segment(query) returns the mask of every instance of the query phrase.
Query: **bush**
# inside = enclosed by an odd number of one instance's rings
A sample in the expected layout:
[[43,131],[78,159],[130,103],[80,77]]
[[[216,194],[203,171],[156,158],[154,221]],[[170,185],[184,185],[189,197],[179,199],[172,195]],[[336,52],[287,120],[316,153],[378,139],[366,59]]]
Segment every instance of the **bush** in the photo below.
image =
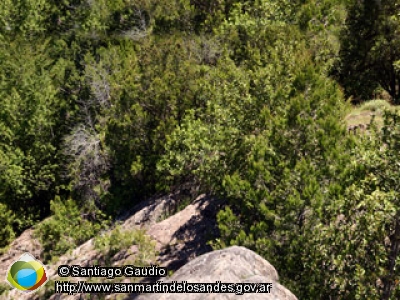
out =
[[100,236],[97,236],[94,241],[95,249],[99,250],[103,254],[103,258],[106,264],[110,264],[113,256],[122,250],[127,249],[133,245],[137,245],[139,249],[139,253],[136,258],[135,263],[136,266],[146,266],[154,260],[156,254],[154,241],[153,243],[143,230],[126,230],[122,229],[120,225],[117,225],[112,231]]
[[[44,250],[44,261],[47,262],[56,257],[61,255],[88,240],[97,234],[101,230],[107,227],[108,221],[100,211],[88,208],[79,208],[76,202],[70,199],[62,203],[59,198],[57,198],[51,202],[51,209],[54,215],[38,225],[35,231],[40,240]],[[88,220],[85,216],[87,211],[92,215],[92,220]]]
[[0,204],[0,253],[2,252],[2,248],[6,247],[9,243],[11,243],[15,236],[15,234],[12,225],[15,222],[14,215],[8,208],[7,206],[1,203]]

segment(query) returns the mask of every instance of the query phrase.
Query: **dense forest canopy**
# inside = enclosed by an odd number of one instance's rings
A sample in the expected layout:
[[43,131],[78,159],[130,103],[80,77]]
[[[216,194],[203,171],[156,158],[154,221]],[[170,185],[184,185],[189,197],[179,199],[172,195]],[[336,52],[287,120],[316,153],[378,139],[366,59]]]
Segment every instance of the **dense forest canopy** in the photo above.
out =
[[121,212],[157,193],[167,193],[184,187],[191,193],[204,192],[225,199],[228,203],[218,214],[220,237],[212,242],[215,248],[237,245],[246,246],[271,261],[281,274],[281,281],[301,299],[396,299],[400,297],[398,259],[400,247],[400,155],[400,114],[394,109],[385,110],[382,124],[370,123],[366,134],[349,134],[344,119],[354,103],[385,97],[393,105],[400,104],[400,0],[332,0],[217,0],[213,1],[181,0],[166,1],[146,0],[2,0],[0,6],[0,247],[5,249],[16,236],[33,225],[50,259],[89,239]]

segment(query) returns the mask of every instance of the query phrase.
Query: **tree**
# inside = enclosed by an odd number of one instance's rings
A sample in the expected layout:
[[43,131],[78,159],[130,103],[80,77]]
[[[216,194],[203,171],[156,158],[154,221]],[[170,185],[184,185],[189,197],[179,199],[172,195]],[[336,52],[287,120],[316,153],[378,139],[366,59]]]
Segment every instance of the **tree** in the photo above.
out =
[[320,222],[313,227],[308,233],[307,243],[303,255],[304,272],[302,276],[304,280],[301,285],[308,286],[302,291],[305,298],[358,299],[377,299],[386,300],[399,298],[398,271],[400,244],[400,199],[398,157],[398,149],[400,141],[399,113],[385,112],[385,124],[382,131],[371,131],[369,136],[363,138],[353,149],[352,159],[338,176],[343,193],[330,194],[334,200],[327,203]]
[[24,35],[27,37],[39,35],[45,31],[45,15],[47,7],[46,0],[32,1],[34,0],[5,0],[0,3],[0,36],[16,37],[19,35]]
[[3,44],[0,50],[1,71],[0,84],[0,101],[1,105],[0,118],[0,133],[2,137],[0,141],[0,203],[4,204],[15,213],[18,220],[14,225],[18,231],[31,225],[34,220],[43,216],[49,211],[49,202],[53,196],[57,185],[56,181],[59,165],[57,154],[59,147],[55,126],[61,121],[57,119],[59,110],[62,106],[55,83],[59,81],[63,74],[65,65],[50,58],[47,52],[47,48],[50,41],[42,41],[41,45],[33,45],[28,42],[20,40]]
[[[218,61],[217,65],[212,68],[204,66],[198,67],[201,75],[196,82],[196,94],[200,101],[185,111],[183,119],[166,138],[165,149],[164,153],[157,164],[157,170],[163,174],[169,184],[173,183],[178,184],[187,183],[200,188],[204,191],[215,192],[220,188],[224,174],[230,169],[237,167],[241,161],[234,161],[234,154],[237,149],[237,144],[243,134],[254,126],[255,106],[250,96],[249,89],[249,80],[245,72],[236,66],[233,61],[224,54]],[[207,78],[202,77],[207,73]]]
[[63,152],[68,158],[68,177],[72,185],[72,189],[77,195],[76,199],[84,202],[93,201],[100,207],[100,196],[105,193],[107,189],[105,184],[101,177],[105,175],[110,167],[109,156],[104,141],[104,128],[107,121],[107,113],[111,106],[111,89],[110,82],[111,70],[110,61],[106,62],[107,56],[104,61],[96,63],[91,55],[86,55],[85,60],[85,82],[89,88],[89,92],[86,99],[78,100],[79,111],[76,118],[79,123],[75,124],[70,134],[64,138],[64,147]]
[[116,166],[112,171],[112,180],[128,194],[134,194],[138,198],[152,195],[156,190],[157,185],[161,188],[164,176],[156,173],[157,163],[165,152],[165,146],[168,137],[177,125],[181,125],[184,121],[185,115],[188,110],[198,108],[205,108],[207,89],[202,87],[206,84],[209,72],[214,69],[219,57],[219,48],[217,42],[206,37],[188,37],[176,35],[164,37],[152,38],[141,42],[136,53],[128,47],[120,51],[120,71],[112,81],[115,104],[111,110],[113,117],[109,119],[107,126],[106,141],[109,146]]
[[15,221],[15,217],[12,211],[9,210],[5,204],[1,203],[0,204],[0,255],[2,251],[2,248],[6,247],[13,239],[15,237],[15,233],[13,227],[13,225]]
[[322,1],[318,0],[312,0],[308,1],[304,1],[303,5],[299,9],[297,19],[298,24],[301,29],[305,33],[307,42],[310,47],[310,50],[316,63],[323,68],[326,73],[330,71],[335,62],[337,61],[340,48],[339,36],[345,22],[346,14],[346,6],[343,0],[326,0]]
[[372,99],[374,90],[379,86],[388,92],[392,98],[394,103],[400,104],[400,73],[398,68],[396,68],[396,63],[400,58],[400,20],[397,14],[400,8],[400,2],[397,0],[383,0],[381,1],[352,1],[348,9],[348,15],[346,21],[346,26],[341,35],[341,40],[340,61],[333,70],[333,74],[344,87],[346,92],[347,96],[354,96],[357,101]]

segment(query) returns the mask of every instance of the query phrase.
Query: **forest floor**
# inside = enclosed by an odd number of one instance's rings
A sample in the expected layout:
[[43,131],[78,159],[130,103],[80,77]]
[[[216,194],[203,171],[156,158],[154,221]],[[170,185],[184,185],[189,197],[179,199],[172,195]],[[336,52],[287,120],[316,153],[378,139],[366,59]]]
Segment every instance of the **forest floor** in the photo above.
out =
[[359,105],[354,106],[345,118],[346,124],[349,130],[357,128],[365,129],[370,123],[372,118],[374,118],[374,121],[379,129],[383,126],[383,114],[386,109],[393,111],[400,109],[392,104],[385,100],[377,99],[376,100],[372,100]]

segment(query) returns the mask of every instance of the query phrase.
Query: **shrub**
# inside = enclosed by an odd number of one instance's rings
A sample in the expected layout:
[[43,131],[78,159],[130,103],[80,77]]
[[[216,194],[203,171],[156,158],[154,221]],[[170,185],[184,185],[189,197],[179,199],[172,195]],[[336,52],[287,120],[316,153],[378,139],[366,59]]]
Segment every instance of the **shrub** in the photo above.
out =
[[118,224],[112,231],[107,233],[103,235],[97,236],[94,241],[95,249],[99,250],[103,254],[103,258],[106,264],[110,264],[113,256],[122,250],[127,249],[133,245],[137,245],[139,249],[139,253],[136,258],[135,263],[136,266],[145,266],[150,264],[154,259],[156,254],[154,241],[153,243],[143,230],[125,230]]
[[14,238],[15,234],[13,230],[12,225],[15,220],[14,214],[8,208],[5,204],[0,203],[0,253],[2,252],[2,248],[7,246]]
[[[51,209],[54,215],[38,225],[35,231],[36,235],[40,238],[44,251],[44,261],[46,262],[72,249],[93,237],[102,229],[106,228],[108,224],[108,221],[100,211],[88,208],[79,208],[76,202],[70,199],[62,203],[59,198],[57,198],[51,202]],[[85,212],[91,212],[92,220],[85,219]]]

